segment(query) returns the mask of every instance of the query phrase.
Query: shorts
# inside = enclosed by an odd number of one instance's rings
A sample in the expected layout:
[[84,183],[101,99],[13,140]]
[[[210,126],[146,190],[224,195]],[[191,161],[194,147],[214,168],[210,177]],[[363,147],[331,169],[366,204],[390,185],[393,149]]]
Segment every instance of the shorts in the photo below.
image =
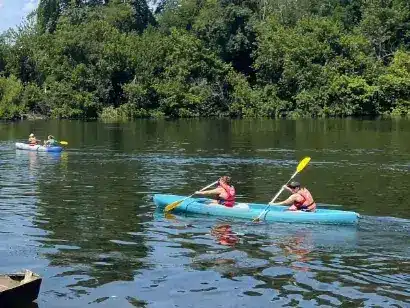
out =
[[298,210],[308,212],[310,212],[310,210],[308,210],[308,206],[306,205],[302,205],[302,206],[298,208]]
[[217,200],[218,204],[223,205],[226,207],[233,207],[233,205],[227,205],[225,202],[226,200],[219,199]]

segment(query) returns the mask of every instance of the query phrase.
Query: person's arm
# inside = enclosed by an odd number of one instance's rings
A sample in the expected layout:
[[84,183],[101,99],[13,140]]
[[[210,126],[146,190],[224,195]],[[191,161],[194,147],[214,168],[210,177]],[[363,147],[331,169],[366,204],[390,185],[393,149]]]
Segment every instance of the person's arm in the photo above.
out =
[[[274,205],[290,205],[289,211],[290,210],[294,210],[297,208],[293,205],[295,201],[300,202],[303,200],[303,197],[298,194],[292,194],[290,197],[283,201],[278,203],[274,203]],[[271,204],[273,204],[272,202]]]
[[[290,188],[285,185],[284,184],[282,188],[285,190],[289,190],[287,191],[292,192]],[[283,203],[269,202],[270,205],[275,205],[273,204],[278,205]],[[282,202],[286,202],[289,198],[286,200]]]
[[221,192],[221,188],[214,188],[216,189],[201,191],[196,191],[195,194],[198,195],[219,195]]
[[287,185],[283,185],[283,188],[289,192],[292,193],[292,191]]
[[292,195],[285,200],[281,202],[275,203],[273,204],[278,205],[292,205],[296,200],[297,202],[298,196],[295,194]]

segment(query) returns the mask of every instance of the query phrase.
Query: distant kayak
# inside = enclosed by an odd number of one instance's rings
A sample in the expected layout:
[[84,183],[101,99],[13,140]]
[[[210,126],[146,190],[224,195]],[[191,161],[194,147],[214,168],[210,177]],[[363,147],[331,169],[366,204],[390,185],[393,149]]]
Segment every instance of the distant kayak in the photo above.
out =
[[[273,222],[300,223],[342,224],[357,224],[360,215],[351,211],[347,211],[323,209],[318,209],[314,212],[291,211],[287,211],[288,206],[270,206],[269,210],[266,215],[262,216],[261,219]],[[188,198],[172,211],[175,213],[191,213],[209,215],[229,217],[251,220],[257,217],[265,208],[268,204],[246,203],[236,203],[234,207],[230,208],[221,205],[213,204],[208,204],[212,199],[202,198]],[[160,194],[155,194],[153,200],[158,208],[163,209],[167,205],[173,202],[185,198],[184,196]]]
[[35,145],[31,145],[23,143],[17,143],[19,142],[15,143],[16,148],[22,150],[36,151],[47,152],[60,152],[64,149],[60,146],[49,146]]

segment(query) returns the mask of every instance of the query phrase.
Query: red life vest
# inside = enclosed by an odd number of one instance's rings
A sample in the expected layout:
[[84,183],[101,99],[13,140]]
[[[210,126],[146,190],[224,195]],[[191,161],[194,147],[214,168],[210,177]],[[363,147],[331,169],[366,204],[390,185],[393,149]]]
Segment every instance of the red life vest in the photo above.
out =
[[316,205],[311,194],[306,188],[302,188],[296,193],[303,197],[303,201],[301,202],[294,201],[294,206],[299,209],[302,208],[310,207],[310,206],[314,205],[314,209],[316,209]]
[[234,187],[220,182],[219,187],[222,187],[225,191],[227,195],[227,198],[221,199],[223,198],[219,197],[218,198],[219,203],[226,206],[227,207],[232,207],[234,206],[236,194],[235,189]]

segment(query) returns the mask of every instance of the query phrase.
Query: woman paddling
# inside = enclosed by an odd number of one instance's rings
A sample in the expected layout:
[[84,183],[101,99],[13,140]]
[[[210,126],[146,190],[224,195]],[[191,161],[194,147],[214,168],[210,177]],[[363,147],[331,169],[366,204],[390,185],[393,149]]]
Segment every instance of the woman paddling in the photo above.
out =
[[236,194],[234,186],[231,185],[231,178],[228,176],[222,176],[219,180],[217,188],[210,190],[201,191],[197,191],[196,190],[195,195],[211,195],[216,196],[216,200],[211,201],[214,204],[218,204],[223,205],[227,207],[232,207],[234,206]]
[[314,212],[316,209],[316,205],[311,194],[305,187],[301,187],[300,183],[296,182],[291,182],[289,185],[282,186],[287,190],[293,194],[287,199],[274,205],[291,205],[287,210],[293,211],[302,210],[300,211]]

